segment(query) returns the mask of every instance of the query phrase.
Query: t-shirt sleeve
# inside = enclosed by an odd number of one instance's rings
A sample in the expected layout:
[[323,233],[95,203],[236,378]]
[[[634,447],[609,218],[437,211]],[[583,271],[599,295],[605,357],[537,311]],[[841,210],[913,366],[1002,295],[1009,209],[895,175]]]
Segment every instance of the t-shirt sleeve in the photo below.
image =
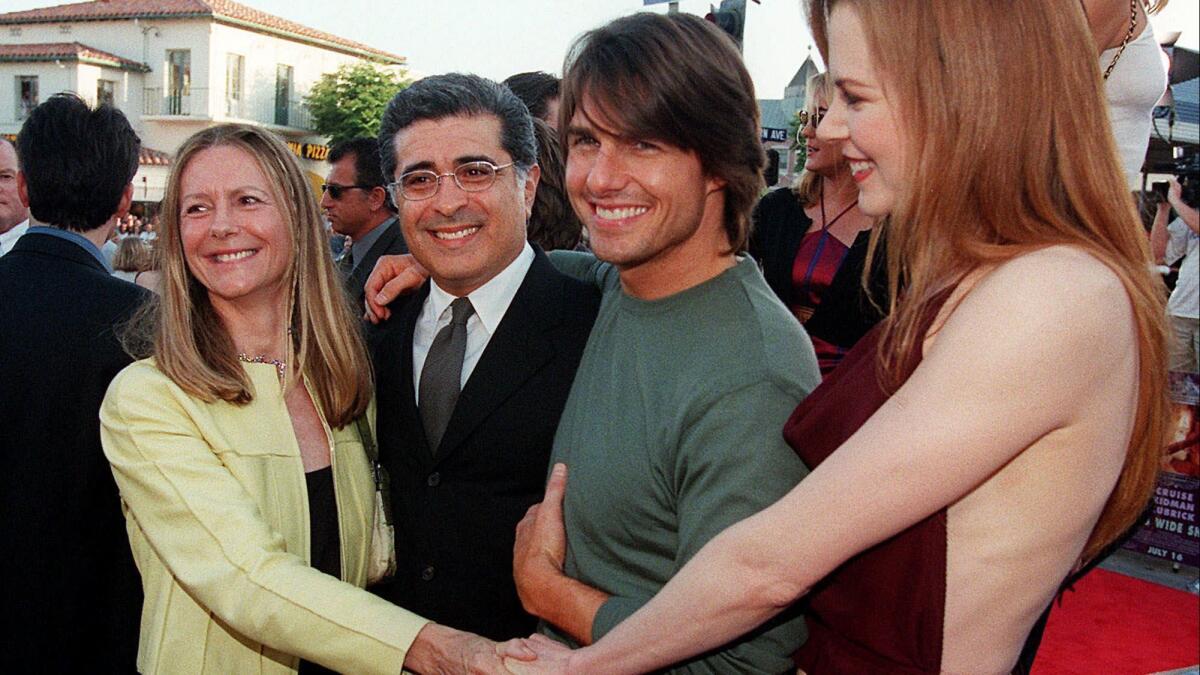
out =
[[605,291],[615,287],[619,282],[618,272],[614,266],[600,260],[590,253],[577,251],[555,250],[546,253],[547,257],[558,271],[581,282],[593,285],[601,291]]
[[[748,377],[748,382],[731,389],[715,386],[720,395],[700,397],[691,404],[692,418],[683,424],[672,466],[677,518],[676,572],[719,532],[769,506],[793,488],[808,471],[783,438],[781,429],[800,399],[764,377]],[[717,652],[676,667],[676,672],[699,673],[750,672],[781,672],[791,668],[790,654],[800,645],[805,634],[802,620],[793,612],[787,612],[767,626]],[[601,637],[650,599],[613,597],[599,609],[593,623],[593,639]]]
[[1169,240],[1166,251],[1164,255],[1164,262],[1170,266],[1182,258],[1187,254],[1190,235],[1194,234],[1181,219],[1177,218],[1168,225]]

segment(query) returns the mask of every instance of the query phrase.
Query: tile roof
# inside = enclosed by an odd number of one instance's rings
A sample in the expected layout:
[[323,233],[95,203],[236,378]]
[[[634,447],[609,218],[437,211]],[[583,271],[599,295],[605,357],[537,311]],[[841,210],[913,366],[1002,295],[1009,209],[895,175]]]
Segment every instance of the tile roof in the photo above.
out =
[[150,68],[145,64],[134,61],[76,42],[57,43],[15,44],[0,44],[0,62],[62,61],[60,60],[74,61],[118,68],[138,72],[149,72]]
[[292,39],[395,64],[405,63],[404,57],[298,24],[230,0],[95,0],[0,14],[0,25],[76,21],[96,21],[138,19],[192,18],[210,17],[217,21],[283,36]]

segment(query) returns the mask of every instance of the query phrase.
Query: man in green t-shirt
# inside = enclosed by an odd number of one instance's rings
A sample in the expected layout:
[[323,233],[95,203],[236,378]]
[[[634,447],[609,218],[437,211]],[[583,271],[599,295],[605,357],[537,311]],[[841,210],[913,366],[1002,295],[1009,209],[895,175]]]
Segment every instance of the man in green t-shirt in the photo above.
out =
[[[556,435],[552,461],[566,466],[553,469],[546,500],[519,525],[514,572],[524,606],[543,619],[543,633],[577,645],[593,642],[646,602],[715,534],[781,498],[807,471],[781,437],[782,426],[799,401],[820,382],[817,363],[805,331],[771,293],[752,259],[742,258],[752,206],[760,190],[764,156],[759,140],[758,112],[751,81],[733,44],[711,24],[689,15],[637,14],[584,34],[572,51],[561,93],[567,155],[566,181],[571,201],[587,228],[595,257],[567,254],[553,260],[561,270],[601,285],[605,295]],[[789,656],[804,639],[803,620],[793,611],[718,650],[676,666],[678,672],[781,672],[792,668]]]
[[[587,227],[594,256],[553,251],[551,259],[560,270],[604,288],[604,298],[558,427],[546,499],[519,524],[513,571],[525,610],[542,618],[542,632],[570,644],[592,643],[646,602],[714,535],[782,498],[808,471],[783,440],[781,430],[792,409],[820,382],[817,361],[806,333],[768,287],[753,260],[743,257],[751,209],[762,188],[763,159],[752,82],[732,42],[711,24],[689,15],[637,14],[584,34],[571,53],[560,96],[567,153],[566,184],[573,206]],[[712,652],[673,667],[684,673],[777,673],[793,669],[790,654],[804,641],[804,622],[794,610]],[[385,301],[421,277],[410,261],[384,257],[367,285],[372,313],[386,317]]]

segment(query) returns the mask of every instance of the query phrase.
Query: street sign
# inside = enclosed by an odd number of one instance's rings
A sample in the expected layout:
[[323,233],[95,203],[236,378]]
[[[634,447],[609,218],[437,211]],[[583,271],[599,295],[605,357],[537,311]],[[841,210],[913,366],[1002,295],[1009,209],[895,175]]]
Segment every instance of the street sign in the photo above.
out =
[[769,128],[765,127],[761,129],[761,140],[767,142],[787,142],[789,138],[787,129]]

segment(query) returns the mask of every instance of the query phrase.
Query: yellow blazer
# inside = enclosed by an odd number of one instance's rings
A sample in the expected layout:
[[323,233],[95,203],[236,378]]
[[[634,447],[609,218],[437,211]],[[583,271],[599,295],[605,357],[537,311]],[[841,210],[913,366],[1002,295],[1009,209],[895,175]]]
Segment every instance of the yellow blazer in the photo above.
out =
[[141,621],[138,666],[141,673],[295,673],[299,656],[345,673],[399,673],[408,648],[427,621],[360,588],[365,584],[366,557],[372,524],[374,487],[365,453],[353,425],[329,431],[341,546],[342,582],[310,567],[309,512],[304,468],[274,365],[246,364],[255,396],[251,404],[205,403],[183,392],[148,359],[126,367],[110,385],[100,413],[102,443],[119,487],[132,550],[142,576],[145,597]]

